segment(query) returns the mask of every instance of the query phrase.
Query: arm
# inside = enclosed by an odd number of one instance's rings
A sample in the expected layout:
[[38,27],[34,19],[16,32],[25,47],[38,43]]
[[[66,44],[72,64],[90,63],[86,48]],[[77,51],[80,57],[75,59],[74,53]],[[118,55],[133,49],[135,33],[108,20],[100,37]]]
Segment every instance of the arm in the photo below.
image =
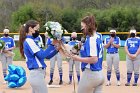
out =
[[57,40],[53,40],[52,44],[48,46],[48,47],[45,51],[40,48],[39,49],[39,45],[38,47],[35,42],[31,39],[26,39],[26,44],[25,42],[26,46],[26,48],[27,46],[31,54],[36,56],[41,59],[47,58],[48,59],[49,59],[55,55],[58,51],[59,49],[59,45]]
[[135,58],[136,57],[140,54],[140,46],[139,48],[135,54]]
[[127,55],[132,59],[136,58],[135,57],[134,55],[129,53],[128,48],[126,45],[124,48]]
[[76,55],[75,55],[71,57],[73,58],[71,59],[75,59],[74,60],[86,63],[93,64],[97,62],[98,61],[98,57],[96,56],[89,57],[85,57],[83,58]]
[[124,48],[126,53],[128,56],[131,55],[128,50],[128,47],[126,45]]
[[109,39],[111,40],[107,43],[106,39],[107,39],[106,37],[104,47],[107,48],[111,45],[112,42],[110,41],[113,39]]
[[17,47],[16,46],[12,47],[4,50],[9,51],[13,50]]
[[49,45],[47,49],[45,51],[41,49],[41,50],[36,53],[35,52],[35,56],[36,56],[41,59],[47,58],[48,59],[52,58],[52,57],[58,53],[58,52],[55,46],[53,45]]
[[121,45],[117,44],[112,43],[113,46],[117,48],[120,48],[120,46]]

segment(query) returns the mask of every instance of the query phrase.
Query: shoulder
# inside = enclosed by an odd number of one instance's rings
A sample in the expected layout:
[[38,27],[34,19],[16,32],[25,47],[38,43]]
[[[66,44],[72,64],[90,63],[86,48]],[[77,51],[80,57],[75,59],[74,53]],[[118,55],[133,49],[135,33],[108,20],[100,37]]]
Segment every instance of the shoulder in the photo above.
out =
[[27,38],[26,37],[25,42],[30,43],[34,42],[34,40],[30,38]]
[[24,42],[24,46],[28,46],[32,47],[36,46],[36,44],[34,40],[30,38],[26,38]]
[[10,40],[14,40],[12,37],[8,36],[9,41]]

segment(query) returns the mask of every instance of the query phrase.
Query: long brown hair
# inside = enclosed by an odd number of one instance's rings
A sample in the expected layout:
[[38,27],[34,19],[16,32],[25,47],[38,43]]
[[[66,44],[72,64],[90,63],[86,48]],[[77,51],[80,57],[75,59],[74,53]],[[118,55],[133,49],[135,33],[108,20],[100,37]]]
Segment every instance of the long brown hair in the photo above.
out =
[[95,17],[93,16],[87,16],[83,18],[81,22],[85,23],[86,25],[86,30],[85,28],[87,35],[91,35],[89,36],[93,35],[93,31],[97,30],[96,29],[96,24]]
[[20,34],[19,41],[19,47],[21,56],[25,58],[23,48],[24,48],[23,45],[24,42],[26,37],[26,34],[29,33],[29,27],[33,28],[38,24],[40,23],[34,20],[30,20],[28,21],[23,25],[21,27],[19,33]]

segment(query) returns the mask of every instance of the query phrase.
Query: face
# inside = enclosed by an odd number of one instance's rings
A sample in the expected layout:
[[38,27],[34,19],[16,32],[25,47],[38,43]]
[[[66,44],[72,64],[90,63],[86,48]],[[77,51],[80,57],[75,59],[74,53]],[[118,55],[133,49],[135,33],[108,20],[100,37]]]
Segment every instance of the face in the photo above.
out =
[[5,37],[7,37],[9,35],[9,31],[7,30],[6,30],[3,32]]
[[85,35],[86,33],[86,24],[82,22],[81,23],[81,30],[82,30]]
[[117,36],[116,35],[116,33],[114,32],[110,32],[110,36],[113,37]]
[[30,27],[29,28],[29,33],[31,34],[36,32],[34,31],[39,31],[40,25],[38,23],[34,28]]
[[40,25],[38,24],[32,29],[34,30],[33,33],[35,33],[35,31],[39,31],[40,27]]

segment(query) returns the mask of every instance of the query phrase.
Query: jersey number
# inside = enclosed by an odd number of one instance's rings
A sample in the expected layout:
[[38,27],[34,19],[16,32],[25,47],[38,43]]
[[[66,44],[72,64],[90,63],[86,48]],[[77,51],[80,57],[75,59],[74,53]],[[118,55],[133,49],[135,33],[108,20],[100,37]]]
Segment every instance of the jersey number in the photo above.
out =
[[131,47],[135,47],[135,44],[131,43],[130,46]]
[[99,58],[102,58],[103,54],[103,45],[104,44],[100,43],[100,49],[99,54]]

